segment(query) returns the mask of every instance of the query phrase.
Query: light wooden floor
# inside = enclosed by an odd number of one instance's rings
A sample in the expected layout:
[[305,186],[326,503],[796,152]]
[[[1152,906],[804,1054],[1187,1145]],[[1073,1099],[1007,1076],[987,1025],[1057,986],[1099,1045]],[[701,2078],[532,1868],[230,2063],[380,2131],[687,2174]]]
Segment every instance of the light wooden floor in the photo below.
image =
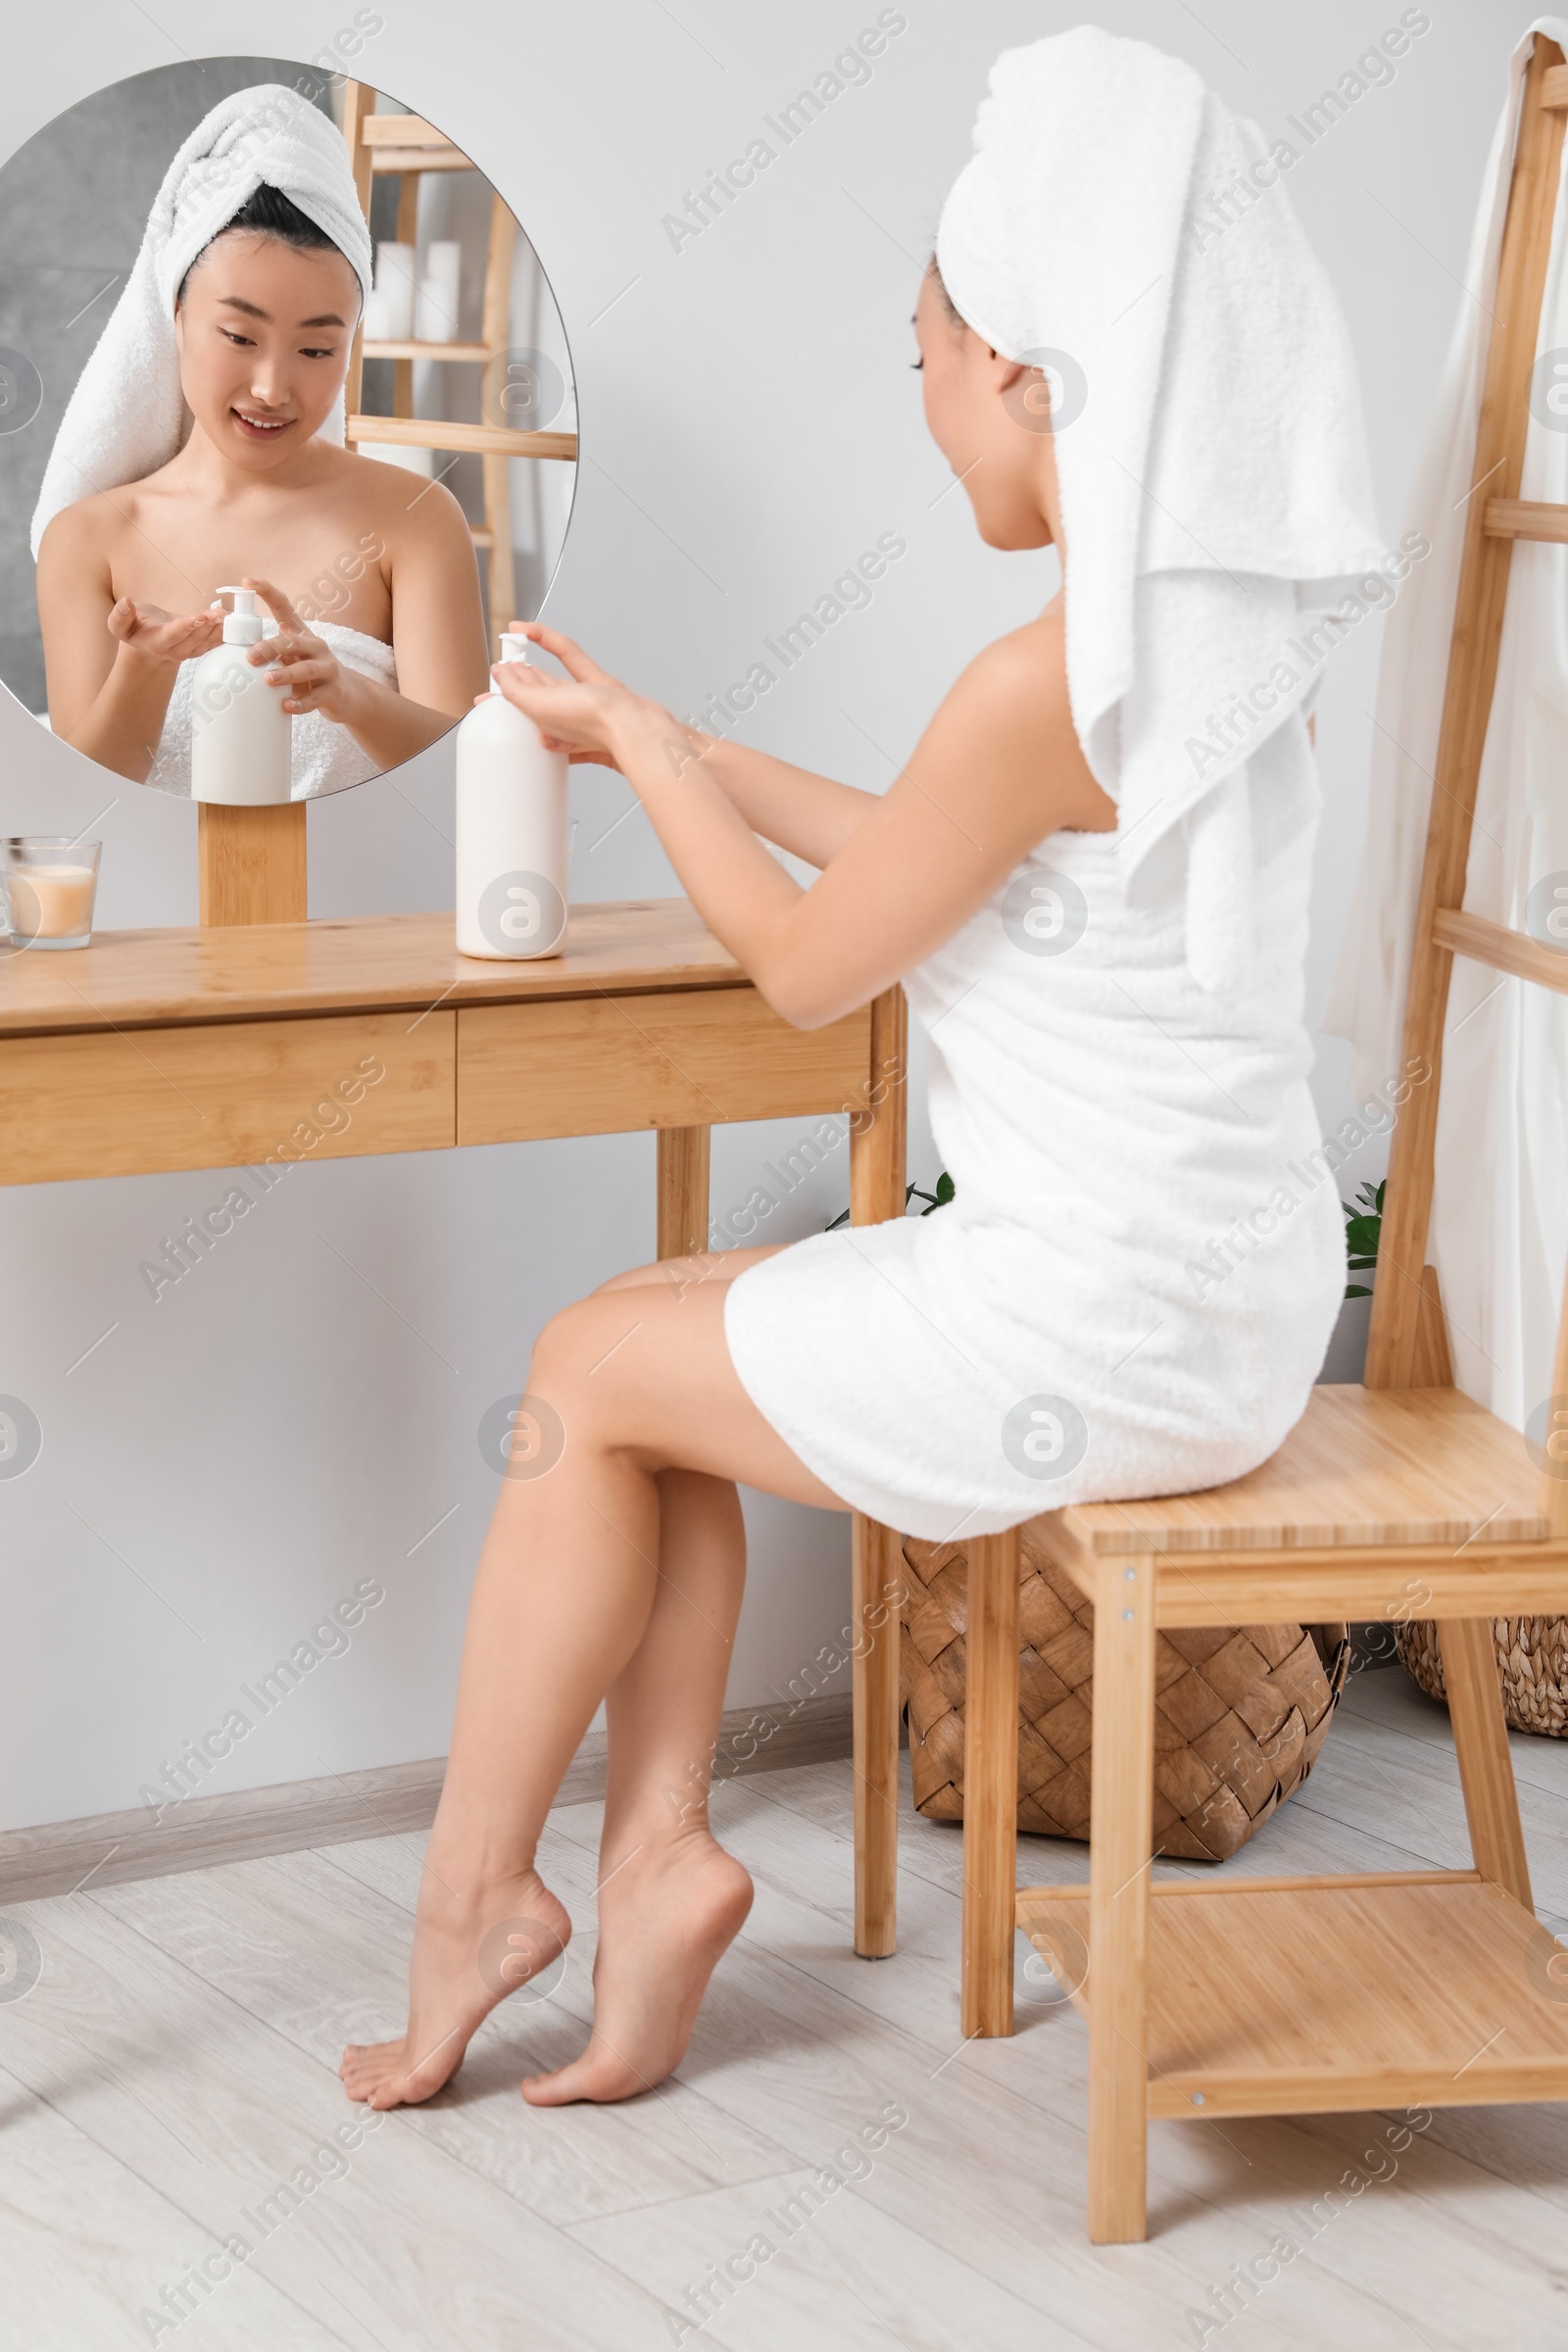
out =
[[[1150,2244],[1093,2250],[1084,2233],[1084,2027],[1019,1943],[1019,2030],[1013,2041],[961,2044],[957,2023],[958,1837],[905,1815],[899,1957],[865,1964],[850,1953],[852,1770],[834,1762],[726,1783],[715,1801],[716,1826],[756,1874],[759,1896],[745,1935],[720,1971],[679,2080],[630,2107],[533,2113],[515,2097],[517,2077],[572,2051],[588,2012],[597,1805],[575,1804],[555,1815],[540,1861],[579,1923],[564,1976],[552,1999],[508,2003],[478,2035],[460,2082],[428,2109],[389,2117],[333,2177],[257,2221],[257,2209],[350,2114],[334,2073],[342,2043],[397,2029],[420,1839],[392,1837],[74,1894],[25,1907],[44,1969],[29,1994],[0,2007],[0,2339],[9,2352],[105,2352],[153,2340],[191,2352],[377,2352],[707,2345],[759,2352],[1160,2346],[1465,2352],[1568,2342],[1568,2109],[1441,2112],[1381,2180],[1334,2209],[1321,2202],[1385,2127],[1363,2116],[1153,2127]],[[1457,1864],[1468,1859],[1446,1721],[1394,1669],[1356,1678],[1311,1783],[1228,1869],[1255,1873]],[[1515,1740],[1516,1768],[1543,1917],[1568,1923],[1568,1743]],[[908,2118],[858,2180],[788,2215],[789,2200],[889,2105]],[[175,2328],[137,2321],[234,2231],[256,2250]],[[1209,2292],[1284,2232],[1303,2249],[1223,2328]],[[696,2329],[686,2295],[760,2232],[778,2249]],[[1088,1875],[1084,1848],[1023,1839],[1020,1880]]]

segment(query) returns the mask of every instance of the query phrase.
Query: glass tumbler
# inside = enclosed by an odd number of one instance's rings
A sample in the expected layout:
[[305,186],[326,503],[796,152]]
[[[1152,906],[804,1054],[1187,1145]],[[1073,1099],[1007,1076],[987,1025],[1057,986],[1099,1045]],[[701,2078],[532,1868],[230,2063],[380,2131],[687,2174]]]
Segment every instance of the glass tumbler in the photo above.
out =
[[3,888],[7,928],[13,948],[63,950],[85,948],[90,941],[101,843],[64,837],[9,837],[0,842],[0,884]]

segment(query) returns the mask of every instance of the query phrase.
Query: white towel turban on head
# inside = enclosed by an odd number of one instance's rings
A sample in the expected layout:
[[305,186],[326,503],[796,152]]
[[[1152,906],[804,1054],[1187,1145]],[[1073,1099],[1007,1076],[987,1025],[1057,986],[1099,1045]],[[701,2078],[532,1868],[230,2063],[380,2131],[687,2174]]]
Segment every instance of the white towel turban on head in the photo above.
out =
[[[371,288],[371,247],[343,138],[328,118],[286,84],[263,84],[232,94],[211,110],[180,147],[162,181],[132,271],[70,399],[49,458],[30,530],[34,558],[46,525],[58,511],[89,495],[143,477],[171,460],[181,447],[186,421],[173,318],[175,296],[190,265],[264,182],[280,190],[331,239],[356,270],[363,296]],[[345,419],[339,403],[318,436],[343,444]]]
[[[1236,979],[1250,954],[1249,758],[1309,696],[1316,665],[1290,656],[1285,642],[1354,592],[1386,557],[1373,524],[1354,364],[1339,305],[1279,183],[1283,158],[1252,123],[1233,117],[1186,63],[1088,25],[1000,55],[974,127],[974,151],[941,213],[936,258],[955,308],[993,349],[1048,372],[1063,530],[1067,672],[1075,727],[1093,773],[1117,804],[1127,880],[1173,825],[1188,820],[1188,963],[1205,987]],[[1210,726],[1243,697],[1248,718]],[[1384,570],[1373,602],[1393,595]]]

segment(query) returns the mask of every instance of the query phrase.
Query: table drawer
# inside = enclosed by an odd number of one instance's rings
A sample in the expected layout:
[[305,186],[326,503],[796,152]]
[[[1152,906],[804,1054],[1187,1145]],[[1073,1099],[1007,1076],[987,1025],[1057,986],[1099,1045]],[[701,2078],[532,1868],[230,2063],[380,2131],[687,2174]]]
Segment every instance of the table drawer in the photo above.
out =
[[781,1117],[852,1108],[864,1102],[869,1058],[870,1007],[819,1030],[790,1028],[752,988],[459,1007],[457,1138],[464,1145]]
[[216,1024],[0,1040],[0,1184],[239,1165],[272,1159],[315,1159],[450,1147],[455,1140],[456,1014],[451,1008],[412,1019],[406,1012]]

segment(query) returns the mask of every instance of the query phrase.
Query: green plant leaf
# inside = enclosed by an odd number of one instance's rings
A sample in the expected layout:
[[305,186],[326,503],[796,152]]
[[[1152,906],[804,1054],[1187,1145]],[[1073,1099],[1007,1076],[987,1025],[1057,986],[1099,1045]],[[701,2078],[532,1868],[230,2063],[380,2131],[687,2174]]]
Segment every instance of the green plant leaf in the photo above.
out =
[[[934,1193],[925,1191],[911,1180],[906,1184],[906,1210],[915,1199],[927,1204],[918,1213],[926,1216],[956,1198],[956,1184],[951,1175],[945,1170],[939,1173]],[[834,1231],[848,1224],[851,1212],[846,1209],[829,1222],[825,1230]]]
[[951,1202],[956,1197],[956,1184],[950,1173],[944,1170],[938,1176],[935,1196],[920,1196],[929,1199],[929,1205],[920,1213],[928,1215],[938,1208]]

